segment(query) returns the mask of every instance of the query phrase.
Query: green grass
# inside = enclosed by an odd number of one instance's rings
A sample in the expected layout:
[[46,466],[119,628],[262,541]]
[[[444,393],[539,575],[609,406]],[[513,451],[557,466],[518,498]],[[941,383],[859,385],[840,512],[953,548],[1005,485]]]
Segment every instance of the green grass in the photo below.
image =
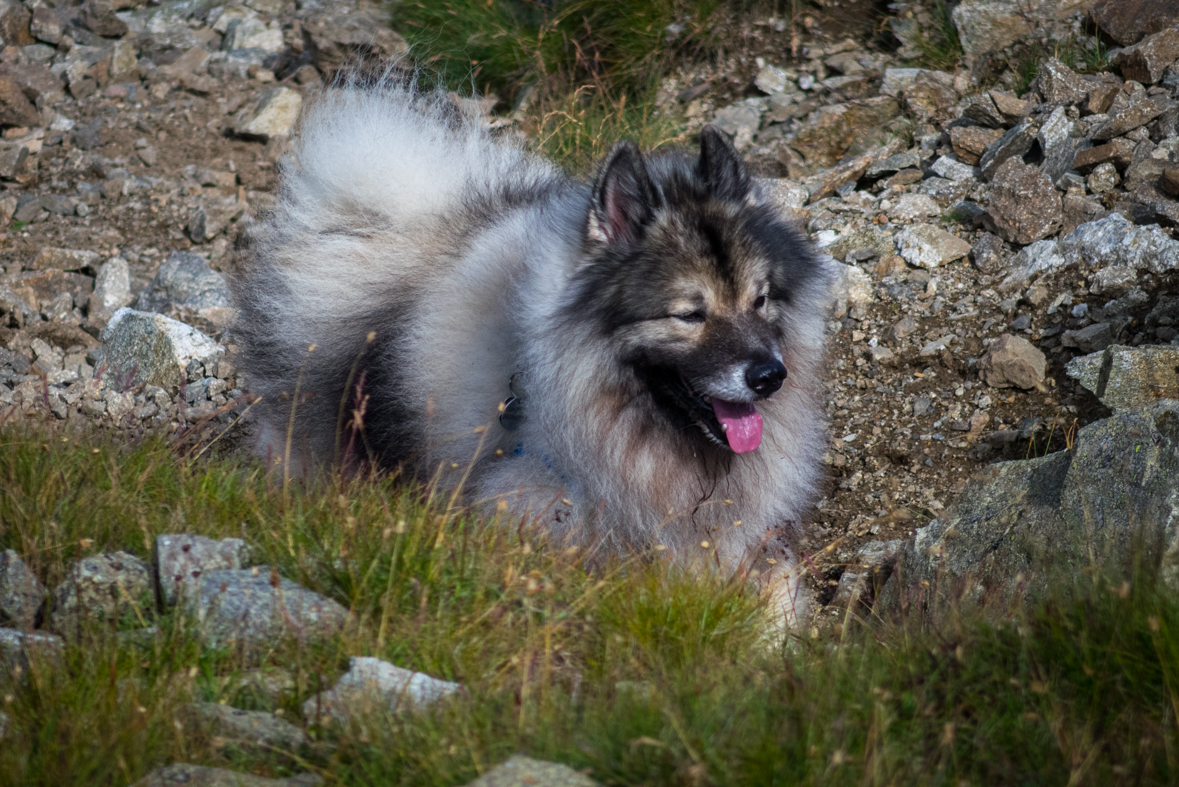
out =
[[1037,76],[1041,62],[1054,56],[1075,72],[1088,74],[1114,70],[1108,48],[1099,38],[1070,36],[1045,45],[1036,39],[1019,49],[1012,65],[1015,76],[1015,92],[1019,95],[1026,93]]
[[[0,747],[0,784],[129,784],[152,768],[175,760],[220,765],[271,776],[312,769],[332,785],[460,785],[518,751],[588,770],[600,782],[617,785],[1170,784],[1179,776],[1179,606],[1173,593],[1145,579],[1129,584],[1084,578],[1068,593],[1002,625],[950,617],[940,630],[852,617],[779,648],[766,645],[764,609],[747,587],[670,570],[656,554],[589,565],[580,552],[503,518],[481,521],[447,507],[449,498],[387,479],[328,479],[284,491],[248,460],[180,454],[157,440],[130,447],[48,431],[9,428],[0,433],[0,548],[14,548],[51,587],[84,555],[123,549],[147,559],[156,534],[180,532],[245,537],[265,564],[349,607],[358,623],[328,644],[310,648],[277,642],[261,666],[291,671],[298,687],[275,701],[241,687],[252,660],[203,647],[191,634],[191,622],[173,611],[140,610],[158,631],[143,644],[128,643],[99,628],[67,650],[65,669],[38,662],[17,680],[0,677],[0,710],[12,717],[10,736]],[[173,710],[192,698],[275,711],[300,724],[300,702],[341,673],[351,655],[372,655],[466,685],[467,698],[430,712],[319,733],[336,748],[302,753],[301,758],[234,751],[175,727]]]
[[914,37],[913,42],[920,54],[915,64],[923,67],[950,72],[957,68],[965,54],[955,25],[951,16],[951,7],[941,0],[937,0],[930,11],[933,18],[929,29],[921,31]]

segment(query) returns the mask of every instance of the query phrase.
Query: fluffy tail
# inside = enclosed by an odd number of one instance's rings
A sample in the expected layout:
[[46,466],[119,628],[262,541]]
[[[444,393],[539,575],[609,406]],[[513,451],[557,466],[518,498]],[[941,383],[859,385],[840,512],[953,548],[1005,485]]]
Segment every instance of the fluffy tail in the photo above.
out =
[[[464,116],[444,94],[423,92],[388,79],[373,87],[352,86],[328,90],[305,109],[292,152],[281,167],[277,207],[246,235],[246,260],[235,284],[239,317],[234,331],[252,391],[263,396],[261,451],[280,457],[329,451],[366,392],[383,384],[386,398],[369,402],[373,408],[394,408],[391,380],[377,378],[396,368],[396,348],[414,292],[445,271],[448,261],[493,209],[536,182],[552,180],[557,172],[516,145],[494,140],[476,120]],[[368,436],[385,445],[400,439],[397,412],[373,413],[388,432]]]

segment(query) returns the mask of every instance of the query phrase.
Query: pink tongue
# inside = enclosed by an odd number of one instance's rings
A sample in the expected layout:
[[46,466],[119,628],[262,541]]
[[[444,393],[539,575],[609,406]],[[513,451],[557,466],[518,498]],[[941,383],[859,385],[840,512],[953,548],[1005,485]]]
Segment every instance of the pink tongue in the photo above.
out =
[[725,432],[730,448],[736,453],[750,452],[758,448],[762,439],[763,421],[751,403],[731,402],[713,398],[712,407]]

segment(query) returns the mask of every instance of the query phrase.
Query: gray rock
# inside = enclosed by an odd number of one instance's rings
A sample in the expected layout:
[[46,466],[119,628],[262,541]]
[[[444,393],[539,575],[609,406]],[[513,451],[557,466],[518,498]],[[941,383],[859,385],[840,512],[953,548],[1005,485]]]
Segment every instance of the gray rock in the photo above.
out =
[[1081,262],[1088,269],[1120,267],[1136,270],[1147,270],[1159,275],[1179,268],[1179,241],[1174,240],[1159,226],[1136,226],[1120,214],[1115,213],[1100,220],[1083,224],[1060,241],[1060,251],[1067,259]]
[[152,615],[155,605],[149,565],[126,551],[88,557],[78,561],[52,594],[49,621],[49,629],[70,638],[78,638],[90,625],[103,625],[115,628],[143,620]]
[[904,540],[870,541],[862,545],[846,565],[843,573],[840,577],[831,605],[838,607],[845,608],[858,601],[870,602],[887,582],[892,572],[893,566],[905,547]]
[[115,256],[102,265],[95,280],[95,288],[90,299],[88,318],[91,325],[101,328],[105,327],[111,316],[119,309],[130,304],[132,299],[129,268],[125,259]]
[[191,217],[187,228],[190,236],[197,243],[209,243],[245,212],[245,206],[235,198],[229,197],[207,203],[199,208]]
[[1121,71],[1124,78],[1149,85],[1162,81],[1165,71],[1179,59],[1179,28],[1171,27],[1147,36],[1135,45],[1126,47],[1115,55],[1113,62]]
[[932,198],[925,194],[911,192],[900,195],[895,205],[887,211],[891,220],[906,222],[941,214],[942,208]]
[[1086,183],[1089,191],[1095,194],[1101,194],[1111,190],[1119,184],[1120,178],[1114,165],[1109,162],[1103,162],[1094,168],[1088,177]]
[[1061,337],[1061,346],[1075,348],[1084,353],[1091,353],[1105,349],[1113,343],[1113,332],[1109,323],[1100,322],[1092,324],[1081,329],[1064,331]]
[[984,152],[979,162],[980,171],[985,179],[991,180],[1001,165],[1012,159],[1019,159],[1030,151],[1039,131],[1039,122],[1025,118],[989,146]]
[[0,628],[0,684],[7,683],[18,669],[22,673],[28,670],[31,661],[40,663],[45,661],[58,662],[64,653],[64,641],[61,637],[44,633],[25,632],[13,629]]
[[907,88],[911,86],[924,69],[914,68],[889,68],[884,70],[881,94],[898,98]]
[[7,737],[11,724],[11,718],[7,713],[0,712],[0,741],[3,741]]
[[987,53],[1004,48],[1030,37],[1038,27],[1066,17],[1078,11],[1083,11],[1093,4],[1091,0],[963,0],[952,10],[952,18],[969,63]]
[[883,258],[894,253],[895,243],[893,237],[888,231],[878,227],[870,226],[843,233],[833,242],[822,249],[837,260],[850,259],[859,262],[876,257]]
[[769,203],[776,206],[787,220],[799,224],[809,217],[810,213],[805,208],[809,195],[807,189],[800,184],[786,179],[776,179],[760,178],[755,181],[762,197]]
[[201,575],[209,571],[246,568],[249,560],[248,547],[242,539],[229,538],[218,541],[200,535],[157,535],[153,561],[159,581],[159,588],[162,601],[169,606],[176,603],[182,593],[195,590]]
[[1058,270],[1067,263],[1057,240],[1043,240],[1029,245],[1012,257],[1008,264],[1009,273],[996,288],[1000,293],[1010,293],[1024,287],[1033,276],[1039,273]]
[[346,723],[355,715],[400,713],[428,707],[461,691],[462,685],[397,667],[380,659],[369,657],[353,657],[350,662],[350,670],[342,676],[333,688],[307,700],[303,705],[303,715],[308,720],[329,719]]
[[1179,346],[1144,346],[1135,348],[1111,344],[1101,352],[1075,358],[1066,365],[1066,373],[1098,397],[1101,402],[1112,410],[1117,411],[1140,407],[1166,399],[1179,399]]
[[250,654],[265,651],[284,638],[295,637],[302,641],[325,640],[341,631],[348,618],[348,611],[336,602],[279,576],[276,572],[264,566],[253,569],[208,571],[197,578],[198,587],[187,603],[187,608],[196,617],[205,642],[216,647],[236,647]]
[[177,711],[176,719],[183,727],[186,737],[196,732],[209,737],[215,736],[226,740],[227,744],[242,749],[258,752],[281,751],[294,753],[310,742],[307,735],[298,727],[269,712],[243,710],[212,702],[195,702],[182,705]]
[[566,765],[536,760],[520,755],[515,755],[467,785],[467,787],[563,787],[596,787],[599,783]]
[[1077,104],[1086,98],[1090,87],[1089,82],[1073,71],[1066,65],[1055,57],[1051,57],[1041,62],[1033,88],[1048,102],[1063,104]]
[[1072,169],[1077,149],[1085,142],[1082,138],[1073,136],[1075,124],[1069,119],[1064,107],[1057,107],[1042,124],[1037,136],[1044,158],[1040,168],[1054,186],[1058,185],[1063,177]]
[[831,290],[834,301],[833,310],[835,318],[841,317],[857,306],[865,306],[873,301],[873,288],[871,280],[867,273],[856,266],[830,261],[827,265],[835,272],[835,283]]
[[179,307],[200,313],[204,310],[231,308],[232,296],[223,275],[212,269],[207,261],[198,255],[184,252],[173,252],[161,266],[156,276],[140,296],[136,304],[136,309],[145,312],[164,312],[170,307]]
[[15,628],[26,631],[32,631],[36,614],[46,595],[45,589],[36,576],[28,568],[14,550],[0,551],[0,626]]
[[341,3],[322,3],[303,20],[303,29],[313,45],[314,64],[328,79],[350,62],[354,67],[360,61],[373,64],[380,70],[382,64],[405,55],[408,51],[406,40],[393,31],[383,6],[378,4],[356,7]]
[[1063,219],[1061,197],[1046,174],[1013,158],[1002,164],[995,172],[992,185],[989,213],[995,232],[1009,242],[1025,245],[1041,240],[1058,229]]
[[97,35],[111,37],[119,37],[128,32],[128,25],[117,17],[112,4],[103,0],[87,0],[80,9],[79,19],[82,25]]
[[240,136],[268,140],[274,138],[288,138],[291,134],[302,107],[302,97],[299,92],[282,86],[268,89],[240,109],[235,115],[232,122],[232,130]]
[[1042,352],[1025,339],[1009,334],[1003,334],[989,346],[979,364],[979,373],[982,380],[988,385],[995,388],[1045,389],[1044,380],[1047,360]]
[[957,340],[957,336],[951,333],[930,341],[923,346],[919,353],[920,356],[925,357],[939,354],[941,351],[949,349],[953,342]]
[[1102,142],[1122,136],[1131,131],[1145,125],[1156,118],[1172,105],[1171,102],[1151,99],[1140,93],[1131,99],[1129,106],[1113,115],[1110,120],[1092,135],[1093,141]]
[[991,233],[984,232],[971,248],[971,259],[978,270],[985,274],[991,275],[1000,272],[1004,266],[1005,245],[1001,238]]
[[754,85],[767,94],[783,93],[794,88],[794,79],[784,70],[770,63],[760,69],[754,80]]
[[907,262],[918,267],[935,268],[966,256],[971,250],[971,245],[966,241],[930,223],[906,227],[896,235],[896,245],[898,252]]
[[964,163],[951,156],[941,156],[931,167],[931,171],[940,176],[953,181],[966,181],[978,179],[979,172],[977,168]]
[[114,312],[102,334],[104,364],[120,379],[136,384],[141,382],[166,387],[176,387],[185,377],[185,368],[194,359],[207,367],[219,361],[226,349],[201,332],[183,323],[158,314],[136,311],[126,307]]
[[713,124],[717,129],[734,138],[734,144],[739,149],[746,149],[752,144],[753,136],[759,129],[762,115],[764,111],[764,101],[755,98],[723,108],[716,113]]
[[138,781],[132,787],[174,787],[178,784],[184,784],[188,787],[316,787],[324,782],[317,774],[305,773],[293,777],[273,779],[223,769],[178,763],[153,770]]
[[98,262],[99,255],[92,251],[48,247],[42,249],[32,261],[27,266],[27,270],[44,270],[53,269],[69,271],[78,271],[92,267]]

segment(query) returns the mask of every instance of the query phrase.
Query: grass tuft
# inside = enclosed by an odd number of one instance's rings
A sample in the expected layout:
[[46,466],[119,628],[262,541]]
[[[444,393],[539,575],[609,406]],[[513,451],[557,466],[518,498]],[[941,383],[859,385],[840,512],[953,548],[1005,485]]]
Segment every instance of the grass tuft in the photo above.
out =
[[918,31],[911,41],[920,53],[916,64],[923,67],[945,71],[955,71],[965,54],[957,30],[951,15],[952,8],[942,0],[937,0],[931,10],[932,24],[928,30]]

